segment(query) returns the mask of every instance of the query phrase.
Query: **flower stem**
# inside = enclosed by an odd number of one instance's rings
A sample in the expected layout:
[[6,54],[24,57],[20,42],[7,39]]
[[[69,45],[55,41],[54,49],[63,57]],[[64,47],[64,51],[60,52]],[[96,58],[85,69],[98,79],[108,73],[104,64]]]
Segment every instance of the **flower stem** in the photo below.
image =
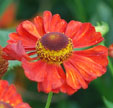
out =
[[48,96],[45,108],[49,108],[50,107],[51,99],[52,101],[53,92],[50,92],[48,95]]

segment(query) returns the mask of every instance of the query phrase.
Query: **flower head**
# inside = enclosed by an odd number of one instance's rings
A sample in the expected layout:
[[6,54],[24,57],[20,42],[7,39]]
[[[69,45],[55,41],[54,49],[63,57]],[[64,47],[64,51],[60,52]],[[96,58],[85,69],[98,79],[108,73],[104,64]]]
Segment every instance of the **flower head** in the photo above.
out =
[[113,44],[111,44],[108,49],[109,51],[109,56],[113,58]]
[[0,80],[6,71],[7,71],[8,67],[8,61],[3,58],[4,51],[3,53],[2,49],[3,49],[0,45]]
[[16,89],[14,85],[9,85],[7,81],[5,80],[0,80],[0,108],[31,108],[28,104],[23,102],[21,97],[20,94],[19,95],[16,91]]
[[8,44],[4,49],[4,50],[7,54],[6,58],[9,59],[17,60],[21,61],[25,72],[25,75],[31,80],[38,82],[38,89],[39,91],[43,91],[47,93],[52,91],[53,92],[57,93],[60,91],[68,94],[72,94],[78,90],[78,89],[82,88],[86,89],[91,81],[102,75],[106,72],[106,67],[108,63],[107,57],[108,53],[107,48],[101,45],[95,47],[80,51],[76,50],[78,48],[82,48],[91,46],[100,43],[103,39],[100,32],[96,32],[94,27],[89,23],[82,23],[78,21],[71,20],[68,24],[65,20],[61,19],[59,14],[52,15],[50,11],[45,11],[43,15],[43,17],[38,16],[34,18],[34,22],[33,23],[27,20],[22,22],[17,28],[17,29],[16,33],[11,33],[10,36],[10,40],[8,40]]

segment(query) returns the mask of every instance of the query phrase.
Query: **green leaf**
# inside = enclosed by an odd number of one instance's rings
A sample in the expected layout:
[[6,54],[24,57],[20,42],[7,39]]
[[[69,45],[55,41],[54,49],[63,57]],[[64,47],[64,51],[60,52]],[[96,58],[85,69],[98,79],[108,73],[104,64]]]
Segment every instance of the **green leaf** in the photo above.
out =
[[4,47],[7,45],[7,40],[9,39],[8,35],[15,30],[0,30],[0,44],[3,48]]
[[104,97],[103,98],[104,102],[107,108],[113,108],[113,103],[108,100]]

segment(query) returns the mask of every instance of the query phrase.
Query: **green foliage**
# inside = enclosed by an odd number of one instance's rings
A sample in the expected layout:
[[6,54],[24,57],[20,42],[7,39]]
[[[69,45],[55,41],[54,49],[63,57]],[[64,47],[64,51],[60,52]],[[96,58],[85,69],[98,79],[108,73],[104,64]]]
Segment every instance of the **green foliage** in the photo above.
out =
[[104,102],[107,108],[112,108],[113,107],[113,103],[108,100],[104,97],[103,98]]
[[8,35],[10,35],[8,34],[12,32],[11,31],[1,30],[0,31],[0,45],[3,47],[5,47],[7,43],[8,38],[9,39]]

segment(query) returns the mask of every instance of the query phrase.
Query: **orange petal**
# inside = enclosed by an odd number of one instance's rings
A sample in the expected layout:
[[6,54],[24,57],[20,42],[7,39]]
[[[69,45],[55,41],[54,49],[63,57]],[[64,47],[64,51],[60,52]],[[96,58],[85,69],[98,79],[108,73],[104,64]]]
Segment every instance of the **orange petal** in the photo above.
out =
[[64,93],[68,93],[66,94],[71,95],[75,93],[76,91],[77,93],[77,89],[74,89],[65,83],[60,87],[60,91]]
[[74,89],[80,89],[81,87],[85,88],[89,87],[87,85],[87,83],[80,74],[79,71],[80,70],[78,70],[74,67],[73,66],[69,61],[67,62],[66,63],[65,61],[64,66],[66,70],[66,81],[69,86]]
[[38,32],[35,25],[31,22],[27,20],[23,22],[22,21],[22,25],[23,29],[24,29],[30,34],[36,37],[36,38],[40,38],[41,37]]
[[54,90],[62,86],[62,85],[64,81],[60,75],[59,76],[60,71],[62,74],[63,71],[61,67],[60,66],[56,66],[51,64],[47,64],[47,70],[46,70],[48,74],[46,76],[43,82],[38,83],[38,91],[42,91],[46,93],[48,93],[52,91],[56,92]]
[[[38,32],[36,31],[36,27],[30,21],[23,21],[21,24],[18,25],[18,27],[16,28],[16,30],[19,36],[21,36],[22,38],[26,38],[26,40],[30,39],[35,42],[34,43],[36,43],[39,37]],[[36,32],[37,32],[37,33]],[[36,33],[36,34],[35,34]]]
[[89,23],[83,23],[78,31],[73,37],[73,42],[74,48],[79,48],[86,47],[97,44],[98,43],[102,41],[103,41],[103,37],[102,37],[100,32],[96,32],[94,27]]
[[59,28],[56,28],[56,26],[59,22],[61,19],[59,14],[55,14],[52,18],[50,28],[50,32],[57,32],[55,31]]
[[92,48],[86,50],[80,51],[73,52],[78,55],[87,57],[93,60],[94,62],[103,66],[107,66],[108,64],[108,58],[107,60],[108,52],[108,48],[105,47],[101,45],[97,46],[96,46]]
[[36,26],[37,30],[41,37],[42,36],[45,34],[44,28],[44,25],[42,17],[38,16],[34,18],[34,22]]
[[7,89],[8,87],[8,82],[4,80],[0,80],[0,99],[2,99],[2,97]]
[[64,33],[67,25],[67,22],[64,20],[62,19],[58,22],[60,23],[57,23],[55,32],[59,32]]
[[43,18],[44,23],[43,21],[44,25],[44,28],[46,33],[50,32],[50,27],[52,15],[50,11],[44,11]]
[[12,96],[9,100],[10,104],[13,104],[15,106],[19,105],[18,104],[22,103],[22,99],[20,94],[16,93],[17,94],[13,95]]
[[[74,83],[76,85],[75,87],[79,84],[84,88],[86,88],[87,86],[85,87],[85,83],[86,81],[86,85],[90,82],[98,77],[99,77],[105,73],[106,71],[106,67],[108,63],[107,56],[107,48],[103,46],[97,46],[88,50],[80,51],[75,51],[68,61],[64,62],[65,69],[66,67],[67,69],[66,74],[67,72],[67,78],[68,80],[67,81],[69,85],[70,83],[71,87]],[[77,79],[78,79],[78,83],[77,83]],[[101,59],[98,58],[100,57]],[[104,62],[106,63],[101,63]]]
[[31,108],[28,104],[24,103],[23,102],[21,96],[21,95],[16,92],[16,89],[14,85],[10,85],[9,86],[8,81],[2,80],[0,80],[0,100],[7,103],[8,102],[11,106],[12,104],[14,108]]
[[20,36],[16,33],[12,33],[9,35],[10,39],[9,41],[8,39],[8,43],[12,43],[10,44],[15,43],[17,43],[20,39],[22,42],[23,46],[28,48],[32,47],[35,48],[36,44],[36,39],[35,41],[33,40],[32,39],[32,38],[21,36]]
[[82,23],[77,21],[71,20],[73,21],[70,21],[67,25],[65,33],[66,36],[68,36],[73,39],[74,35],[78,32],[78,29],[79,31],[82,24]]
[[40,60],[36,62],[28,62],[27,60],[23,59],[22,61],[22,65],[24,69],[25,73],[26,76],[31,80],[39,82],[42,82],[47,74],[47,69],[46,71],[47,67],[46,69],[46,63],[41,61],[42,60]]
[[[15,105],[13,106],[15,106],[23,101],[22,100],[21,96],[18,97],[20,98],[17,97],[16,93],[17,95],[16,90],[16,89],[14,85],[10,85],[7,89],[2,98],[3,100],[7,102],[8,101],[13,104]],[[14,100],[13,101],[13,102],[10,101]],[[16,95],[16,98],[15,96]]]

